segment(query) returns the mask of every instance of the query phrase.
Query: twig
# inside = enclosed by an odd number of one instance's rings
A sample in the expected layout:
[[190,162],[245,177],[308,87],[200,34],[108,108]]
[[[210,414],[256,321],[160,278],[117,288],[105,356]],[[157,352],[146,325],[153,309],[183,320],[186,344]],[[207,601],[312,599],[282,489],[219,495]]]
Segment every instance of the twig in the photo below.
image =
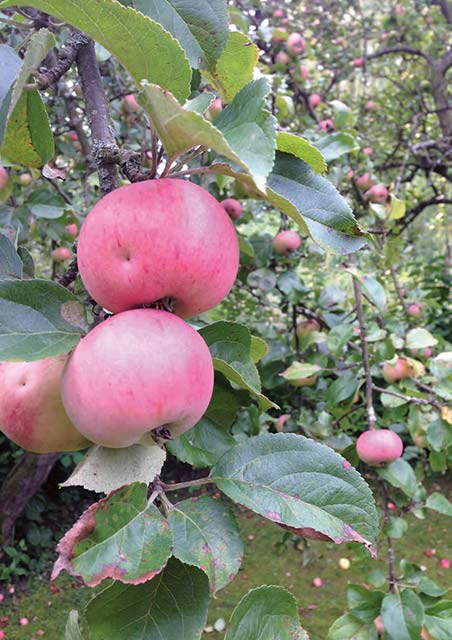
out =
[[[388,553],[389,573],[389,592],[394,593],[397,580],[395,570],[395,558],[392,540],[391,536],[387,536]],[[389,511],[387,506],[388,500],[386,485],[383,479],[379,478],[379,482],[381,487],[383,500],[384,521],[384,525],[387,526],[390,521]]]
[[401,305],[411,327],[411,318],[408,312],[408,308],[405,301],[403,296],[402,291],[399,285],[395,268],[393,264],[390,265],[390,271],[394,286],[396,293]]
[[172,484],[168,484],[162,483],[162,486],[164,490],[169,492],[192,487],[196,487],[208,484],[211,484],[215,482],[210,478],[206,477],[190,481]]
[[396,397],[415,404],[422,405],[433,406],[440,409],[443,406],[445,406],[445,403],[440,403],[434,400],[430,400],[423,398],[419,398],[412,396],[407,395],[380,387],[376,385],[373,385],[373,390]]

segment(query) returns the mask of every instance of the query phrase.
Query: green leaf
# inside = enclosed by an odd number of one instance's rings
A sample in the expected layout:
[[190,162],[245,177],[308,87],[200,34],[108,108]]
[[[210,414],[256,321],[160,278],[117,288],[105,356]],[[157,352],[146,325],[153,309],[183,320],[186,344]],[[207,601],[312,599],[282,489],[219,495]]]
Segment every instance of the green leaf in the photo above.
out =
[[210,72],[204,71],[204,74],[210,83],[219,93],[223,101],[227,103],[231,102],[239,91],[249,82],[253,79],[253,72],[258,60],[259,50],[257,46],[251,42],[247,36],[237,31],[231,31],[228,36],[226,46],[217,62],[215,67],[210,69]]
[[278,131],[277,136],[277,150],[281,152],[288,153],[302,160],[306,163],[316,172],[320,174],[324,174],[328,167],[322,154],[317,148],[304,138],[287,132]]
[[28,280],[20,281],[2,280],[0,284],[0,361],[32,361],[68,352],[77,344],[83,333],[83,329],[67,321],[68,318],[72,320],[81,307],[76,297],[55,282],[40,280]]
[[303,230],[307,229],[315,241],[321,246],[343,254],[354,252],[364,245],[366,241],[357,223],[349,206],[331,183],[311,169],[305,162],[285,153],[277,152],[275,164],[269,178],[268,183],[267,195],[270,202],[295,221]]
[[354,335],[353,326],[350,324],[339,324],[334,327],[329,331],[326,342],[328,348],[336,354],[339,354],[347,343]]
[[229,583],[235,576],[240,566],[243,555],[243,544],[234,514],[230,507],[208,496],[202,496],[198,499],[190,499],[177,503],[168,514],[168,518],[173,535],[174,542],[173,555],[186,564],[194,565],[204,571],[209,578],[211,590],[215,593]]
[[406,345],[408,349],[421,349],[425,348],[429,346],[434,346],[438,344],[438,340],[432,336],[429,331],[421,327],[417,327],[408,331],[406,338]]
[[420,591],[420,592],[432,597],[436,598],[441,596],[448,592],[449,588],[447,587],[443,588],[438,585],[432,580],[426,576],[422,575],[421,576],[417,585]]
[[54,151],[53,137],[50,128],[46,110],[38,90],[23,91],[18,100],[13,112],[9,118],[2,149],[2,153],[7,157],[10,162],[19,164],[29,167],[40,168],[53,157]]
[[393,220],[397,220],[403,218],[405,214],[406,210],[406,202],[396,198],[391,192],[390,196],[391,200],[391,207],[389,217],[389,219]]
[[261,393],[261,385],[258,373],[251,354],[251,334],[246,326],[229,322],[217,322],[200,330],[200,333],[208,345],[212,356],[215,370],[220,372],[230,381],[251,393],[263,411],[278,407]]
[[[381,393],[380,400],[383,406],[387,408],[396,408],[407,404],[408,400],[394,396],[388,393]],[[389,385],[387,388],[389,391],[398,392],[399,390],[394,385]]]
[[452,636],[452,601],[441,601],[434,604],[433,606],[426,608],[425,615],[425,625],[429,633],[437,640],[449,640]]
[[308,363],[293,362],[289,367],[280,374],[283,378],[289,381],[294,380],[301,378],[309,377],[318,375],[323,369],[319,365]]
[[5,279],[16,278],[21,279],[23,274],[23,263],[14,246],[6,236],[0,233],[0,280]]
[[384,533],[389,537],[397,539],[403,538],[408,528],[408,522],[402,518],[396,517],[391,517],[387,526],[384,527]]
[[273,290],[276,284],[276,275],[274,271],[268,268],[262,267],[264,268],[257,269],[249,273],[247,277],[247,284],[252,288],[256,288],[262,291],[267,292]]
[[136,482],[142,482],[148,484],[153,481],[160,472],[166,457],[166,452],[154,443],[154,445],[146,446],[140,444],[118,449],[109,448],[98,445],[93,445],[84,457],[78,464],[67,480],[59,485],[60,487],[81,486],[88,490],[100,493],[108,493],[124,485]]
[[339,403],[353,397],[358,387],[358,381],[355,375],[351,371],[346,371],[329,385],[326,395],[326,399],[329,405],[335,406]]
[[235,419],[240,408],[240,396],[232,390],[228,382],[221,376],[216,375],[213,395],[206,412],[197,424],[191,429],[166,444],[167,449],[180,460],[193,466],[202,468],[213,465],[227,450],[236,445],[236,441],[228,431]]
[[69,614],[65,629],[65,633],[64,640],[83,640],[79,625],[79,618],[77,610],[71,610]]
[[7,0],[0,3],[0,9],[15,5],[32,6],[74,26],[110,51],[131,75],[138,87],[143,79],[158,85],[174,94],[182,102],[188,97],[190,90],[191,71],[189,63],[181,46],[161,25],[130,7],[126,7],[112,0],[83,0],[83,11],[78,0],[28,0],[20,4],[15,0]]
[[10,107],[14,83],[20,71],[22,65],[22,61],[20,57],[14,49],[4,44],[0,44],[0,66],[1,70],[0,79],[0,148],[2,146]]
[[452,445],[452,430],[449,424],[439,418],[428,426],[427,435],[427,441],[434,451],[439,453],[443,450],[445,450]]
[[209,596],[208,577],[197,568],[185,565],[172,557],[163,572],[152,580],[140,585],[127,585],[117,582],[98,594],[88,605],[86,615],[90,632],[90,640],[122,640],[136,638],[140,640],[154,640],[158,638],[166,640],[199,640],[206,621]]
[[258,363],[268,352],[268,346],[266,342],[261,338],[257,336],[251,335],[251,346],[250,351],[253,362]]
[[346,127],[349,122],[352,118],[352,113],[350,109],[346,104],[339,100],[332,100],[328,103],[334,108],[334,114],[333,118],[336,128],[341,128]]
[[411,589],[405,589],[400,592],[386,595],[382,602],[381,617],[386,632],[391,639],[404,640],[419,640],[424,617],[424,611],[422,603],[418,596]]
[[381,591],[373,591],[359,585],[350,585],[347,590],[347,597],[349,607],[353,616],[363,622],[369,624],[373,623],[374,619],[379,615],[382,601],[385,594]]
[[400,458],[389,464],[386,468],[378,470],[378,474],[385,480],[391,484],[391,485],[400,489],[409,497],[413,496],[417,486],[416,477],[412,468],[404,459]]
[[435,492],[428,496],[425,506],[430,509],[451,517],[452,517],[452,503],[443,495],[438,492]]
[[191,111],[195,112],[199,114],[203,114],[215,98],[215,94],[207,92],[203,92],[191,100],[187,100],[183,106],[186,111]]
[[343,132],[335,132],[321,137],[316,143],[326,162],[328,163],[342,156],[354,151],[359,150],[359,145],[355,137],[350,134]]
[[36,204],[30,204],[29,208],[31,212],[34,216],[38,218],[49,219],[57,219],[61,217],[64,213],[64,208],[58,206],[38,203]]
[[375,625],[363,622],[349,613],[342,616],[335,621],[328,631],[327,640],[378,640],[378,633]]
[[376,536],[378,519],[373,498],[369,488],[356,470],[343,458],[328,447],[302,436],[278,433],[250,438],[224,454],[211,471],[210,476],[224,493],[233,500],[277,523],[322,534],[335,542],[357,541],[369,547]]
[[262,586],[248,592],[239,602],[232,614],[225,640],[268,640],[272,639],[285,640],[309,640],[308,636],[305,631],[301,629],[297,603],[293,595],[283,587],[275,586]]
[[58,558],[54,566],[52,577],[56,578],[63,569],[71,575],[81,577],[87,586],[95,587],[108,577],[127,584],[139,584],[150,580],[162,570],[171,555],[173,539],[169,524],[154,505],[147,505],[147,486],[143,483],[134,483],[118,490],[88,508],[57,545]]
[[196,0],[196,2],[187,2],[183,0],[133,0],[135,8],[159,23],[176,38],[184,50],[192,68],[206,68],[213,69],[226,44],[228,33],[228,22],[227,9],[225,0]]
[[387,299],[385,290],[381,283],[375,279],[369,276],[364,276],[361,280],[361,284],[363,292],[378,309],[383,313],[386,309],[387,303]]
[[435,377],[441,380],[450,376],[452,377],[452,351],[447,352],[443,352],[439,354],[431,361],[430,365],[430,369]]

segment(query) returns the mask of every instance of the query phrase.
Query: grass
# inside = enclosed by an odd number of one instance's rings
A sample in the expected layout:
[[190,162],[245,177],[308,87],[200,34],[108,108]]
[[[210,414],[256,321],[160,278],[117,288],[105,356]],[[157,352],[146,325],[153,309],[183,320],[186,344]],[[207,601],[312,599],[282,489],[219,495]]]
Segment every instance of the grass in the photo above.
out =
[[[208,624],[212,625],[221,618],[228,621],[234,607],[248,590],[263,584],[281,585],[293,592],[299,605],[302,624],[309,633],[311,640],[325,640],[329,626],[347,608],[346,597],[347,584],[366,584],[370,572],[378,567],[386,573],[385,546],[382,542],[377,561],[372,561],[360,547],[353,543],[339,546],[327,543],[314,542],[304,549],[294,544],[292,538],[281,545],[285,533],[277,526],[249,513],[240,513],[239,520],[246,548],[244,561],[236,579],[218,594],[211,602]],[[29,588],[12,596],[7,595],[0,607],[0,616],[9,616],[9,621],[3,628],[6,634],[5,640],[39,640],[36,631],[45,630],[44,640],[62,640],[64,627],[69,611],[74,608],[82,610],[92,593],[89,589],[81,588],[80,583],[66,576],[60,576],[56,582],[57,592],[51,590],[47,575],[32,580]],[[403,539],[394,540],[397,561],[404,558],[427,567],[426,574],[442,586],[450,586],[450,574],[439,569],[439,557],[451,557],[450,525],[447,517],[430,511],[424,521],[408,516],[409,528]],[[203,640],[222,640],[225,634],[213,631],[203,634]],[[347,557],[351,562],[351,567],[347,572],[338,568],[339,557]],[[323,588],[315,588],[310,584],[315,576],[320,576],[324,584]],[[436,555],[429,559],[422,554],[426,547],[436,548]],[[30,622],[25,628],[19,625],[19,617],[27,617]]]

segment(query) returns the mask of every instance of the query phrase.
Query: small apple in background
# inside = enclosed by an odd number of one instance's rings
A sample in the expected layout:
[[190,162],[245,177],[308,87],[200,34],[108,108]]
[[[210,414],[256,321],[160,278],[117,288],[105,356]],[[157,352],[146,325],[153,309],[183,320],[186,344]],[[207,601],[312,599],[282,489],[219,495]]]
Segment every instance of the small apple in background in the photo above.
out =
[[401,457],[403,450],[403,443],[400,437],[394,432],[388,429],[373,429],[364,432],[360,435],[356,443],[356,449],[359,459],[370,465],[375,466],[392,462]]
[[364,147],[362,150],[362,151],[365,155],[370,156],[374,153],[374,149],[371,147]]
[[278,52],[275,58],[275,63],[279,65],[285,66],[289,64],[290,62],[290,58],[287,53],[283,52],[285,51],[282,51]]
[[309,103],[314,110],[316,108],[321,104],[322,100],[321,96],[316,93],[312,93],[308,98]]
[[135,94],[129,94],[124,96],[122,104],[123,112],[128,113],[137,112],[141,110],[141,107],[138,102],[136,98]]
[[298,337],[302,340],[310,333],[320,331],[321,328],[319,323],[314,319],[308,319],[310,320],[305,320],[297,322],[297,333]]
[[425,304],[423,303],[411,303],[408,307],[408,314],[412,317],[416,317],[416,318],[420,316],[425,308]]
[[294,32],[289,35],[286,44],[286,50],[288,54],[294,56],[302,54],[304,52],[306,44],[304,39],[299,32]]
[[66,225],[65,228],[67,232],[70,236],[75,238],[78,234],[78,228],[77,224],[73,223]]
[[275,31],[277,32],[272,35],[271,41],[273,45],[279,44],[285,42],[285,38],[279,35],[278,32],[287,33],[287,29],[284,27],[278,27]]
[[365,107],[367,110],[371,110],[375,109],[376,105],[376,104],[373,100],[369,100],[366,104]]
[[354,59],[352,64],[353,64],[354,67],[362,67],[364,62],[362,58],[358,57]]
[[285,13],[283,9],[278,8],[273,11],[273,17],[277,19],[282,18],[284,17]]
[[426,447],[426,443],[427,444],[424,436],[423,435],[419,435],[414,438],[414,443],[415,443],[417,447],[422,448]]
[[423,553],[424,553],[425,556],[429,558],[433,557],[436,553],[436,549],[432,548],[426,548]]
[[292,416],[289,414],[283,414],[278,417],[276,424],[276,430],[278,433],[282,432],[285,424],[290,418]]
[[312,586],[316,588],[319,588],[323,586],[323,582],[321,578],[319,577],[315,577],[312,581]]
[[1,165],[0,166],[0,190],[4,189],[7,185],[9,180],[9,177],[7,172],[5,168]]
[[347,179],[351,180],[354,176],[354,171],[353,169],[349,169],[347,173]]
[[385,630],[384,626],[382,622],[381,616],[377,616],[374,620],[374,624],[377,630],[378,635],[382,636],[384,634]]
[[300,75],[303,79],[307,79],[309,76],[309,72],[308,68],[304,65],[302,63],[299,68]]
[[429,346],[424,349],[417,349],[415,348],[411,349],[411,351],[412,355],[419,358],[426,359],[430,358],[433,354],[433,349]]
[[79,139],[76,131],[70,130],[67,135],[68,139],[72,141],[73,142],[78,142]]
[[398,358],[394,365],[388,364],[390,363],[385,363],[382,368],[382,373],[383,377],[388,384],[393,384],[391,383],[397,382],[405,378],[410,378],[413,376],[413,372],[412,368],[406,359],[402,358]]
[[320,128],[327,132],[330,132],[334,130],[334,122],[330,119],[326,119],[319,122],[319,124]]
[[30,185],[33,179],[31,174],[29,173],[24,173],[19,176],[19,180],[21,185],[26,186]]
[[28,618],[24,617],[22,617],[21,619],[20,617],[19,624],[22,626],[26,626],[30,623],[29,622]]
[[356,180],[356,184],[359,189],[363,191],[369,190],[374,184],[374,182],[371,177],[369,173],[368,174],[367,172],[362,175]]
[[242,208],[240,202],[233,198],[227,198],[219,202],[232,220],[236,220],[240,218],[242,212]]
[[439,564],[442,569],[450,569],[451,565],[451,561],[449,559],[445,558],[441,558],[439,561]]
[[206,112],[206,117],[209,121],[213,121],[222,111],[223,109],[223,105],[222,101],[220,97],[216,97],[210,104]]
[[347,570],[350,568],[351,564],[349,559],[345,558],[340,558],[338,562],[338,564],[339,568],[343,570]]
[[71,251],[66,247],[59,247],[55,249],[54,249],[51,254],[53,259],[57,262],[61,262],[69,259],[72,255]]
[[299,235],[295,231],[287,230],[283,230],[278,233],[272,240],[273,248],[276,254],[283,255],[287,255],[298,249],[301,243],[301,239]]
[[6,638],[5,632],[1,630],[0,631],[0,640],[5,640]]
[[397,509],[396,505],[392,502],[388,502],[387,505],[388,510],[393,511],[395,511]]
[[385,185],[381,184],[376,184],[366,191],[364,195],[367,200],[374,203],[378,203],[382,204],[387,200],[388,194],[388,190]]

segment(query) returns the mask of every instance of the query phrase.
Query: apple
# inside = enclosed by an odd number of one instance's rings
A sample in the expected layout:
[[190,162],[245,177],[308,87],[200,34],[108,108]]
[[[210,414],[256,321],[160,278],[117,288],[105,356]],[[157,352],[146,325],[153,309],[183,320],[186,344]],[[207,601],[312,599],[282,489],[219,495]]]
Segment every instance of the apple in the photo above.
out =
[[278,8],[273,11],[273,17],[277,19],[284,17],[285,14],[283,9]]
[[413,317],[419,317],[422,313],[425,308],[425,304],[423,303],[413,303],[408,306],[408,314]]
[[319,126],[325,131],[330,132],[334,130],[334,122],[330,119],[326,119],[319,122]]
[[69,131],[67,135],[68,139],[72,141],[72,142],[76,142],[79,140],[77,132],[72,130],[73,131]]
[[391,384],[399,381],[405,378],[410,378],[413,376],[413,372],[412,368],[406,359],[402,358],[398,358],[394,366],[386,362],[382,368],[382,373],[383,377],[387,383]]
[[95,443],[114,448],[119,448],[137,444],[155,429],[164,428],[172,437],[183,433],[195,425],[207,409],[213,390],[213,364],[208,347],[199,333],[176,315],[156,309],[134,309],[111,317],[94,328],[76,347],[65,369],[62,382],[62,400],[68,414],[80,432]]
[[76,430],[65,412],[61,398],[61,380],[67,356],[63,355],[30,362],[8,362],[0,363],[0,430],[10,439],[25,450],[41,453],[78,450],[89,446],[89,442]]
[[321,578],[319,577],[315,577],[312,581],[312,586],[316,588],[319,588],[323,586],[323,582]]
[[424,349],[419,350],[415,348],[412,348],[411,351],[412,355],[416,357],[426,359],[431,357],[433,353],[433,349],[429,346]]
[[373,154],[374,150],[372,147],[364,147],[362,150],[362,151],[365,155],[369,156]]
[[308,334],[316,331],[320,331],[321,328],[319,323],[314,319],[308,319],[310,320],[305,320],[297,322],[297,334],[300,339],[304,339]]
[[439,562],[440,567],[443,569],[450,569],[451,565],[451,561],[449,559],[445,558],[441,558]]
[[222,101],[220,97],[215,97],[210,104],[206,112],[206,117],[209,121],[213,121],[223,110],[223,105]]
[[309,72],[308,68],[304,65],[300,65],[299,69],[300,75],[303,79],[307,79],[309,76]]
[[19,176],[19,180],[21,185],[26,186],[30,185],[33,179],[30,173],[24,173]]
[[233,198],[227,198],[219,202],[232,220],[236,220],[240,218],[242,212],[242,208],[240,202]]
[[356,443],[356,450],[359,458],[364,462],[373,466],[392,462],[401,457],[403,450],[403,443],[400,437],[394,432],[388,429],[372,429],[362,433],[359,437]]
[[298,249],[301,243],[301,239],[299,235],[295,231],[287,230],[283,230],[278,233],[272,240],[273,248],[276,254],[283,255],[287,255]]
[[53,259],[58,262],[67,260],[68,259],[72,256],[71,251],[66,247],[59,247],[55,249],[54,249],[51,254]]
[[345,558],[340,558],[338,562],[338,564],[339,568],[343,570],[347,570],[350,568],[351,564],[349,559]]
[[233,284],[238,270],[239,256],[238,240],[232,222],[221,204],[203,188],[187,180],[160,179],[134,183],[120,187],[102,198],[89,213],[82,226],[79,237],[77,253],[81,278],[90,295],[103,307],[115,313],[168,298],[172,300],[175,312],[182,317],[194,316],[215,306],[227,295]]
[[376,105],[376,104],[373,100],[369,100],[366,104],[365,107],[367,110],[371,110],[375,109]]
[[320,95],[316,93],[312,93],[308,98],[309,103],[313,109],[319,106],[322,101],[322,99]]
[[273,34],[271,40],[272,44],[276,45],[277,44],[283,43],[285,41],[285,37],[278,34],[283,33],[283,34],[287,33],[287,29],[284,27],[278,27]]
[[279,52],[278,52],[275,58],[275,63],[279,65],[285,66],[289,64],[290,62],[290,57],[285,52],[281,51]]
[[378,635],[382,636],[383,635],[385,630],[384,626],[382,622],[381,616],[377,616],[374,620],[374,624],[377,630]]
[[388,502],[387,505],[388,510],[393,511],[395,511],[397,509],[396,505],[392,502]]
[[376,184],[366,191],[364,195],[367,200],[374,203],[378,203],[382,204],[387,200],[388,194],[388,190],[385,185],[381,184]]
[[369,190],[374,184],[374,182],[371,177],[369,173],[368,174],[367,172],[362,175],[356,180],[356,184],[359,189],[363,191]]
[[6,636],[4,631],[0,630],[0,640],[5,640]]
[[351,169],[349,169],[347,173],[347,177],[350,181],[354,176],[354,171]]
[[0,164],[0,190],[4,189],[7,185],[9,180],[9,177],[7,172],[5,168]]
[[29,622],[28,618],[24,617],[21,617],[19,621],[19,624],[22,626],[26,626],[30,623]]
[[363,59],[359,57],[358,57],[354,59],[352,64],[353,64],[354,67],[362,67],[364,63]]
[[73,223],[65,226],[65,228],[68,234],[73,237],[75,238],[78,234],[78,228],[77,224]]
[[137,112],[141,110],[141,106],[139,104],[136,98],[135,94],[129,94],[123,97],[123,111],[124,113],[128,113]]
[[304,52],[306,44],[304,39],[299,32],[292,32],[288,37],[286,44],[286,50],[288,54],[294,56],[302,54]]
[[316,376],[313,376],[309,377],[304,377],[296,379],[289,380],[289,383],[293,386],[298,387],[313,386],[316,382]]
[[436,553],[436,549],[428,548],[426,548],[423,553],[424,553],[425,556],[429,558],[433,557]]
[[278,418],[276,424],[276,430],[278,433],[283,431],[284,426],[286,422],[290,419],[291,415],[289,414],[281,414]]

